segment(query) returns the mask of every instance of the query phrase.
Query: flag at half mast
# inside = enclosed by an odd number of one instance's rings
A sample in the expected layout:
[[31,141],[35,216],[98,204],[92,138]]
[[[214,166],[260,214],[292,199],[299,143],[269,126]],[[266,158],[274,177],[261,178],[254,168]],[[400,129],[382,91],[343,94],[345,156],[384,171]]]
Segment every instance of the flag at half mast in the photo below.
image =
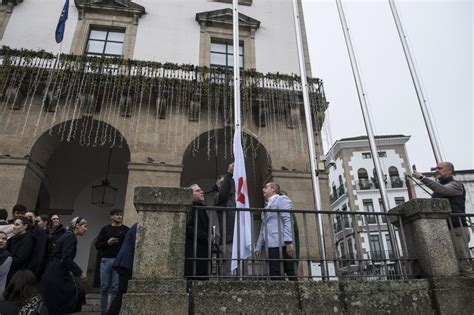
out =
[[[234,271],[238,266],[240,260],[249,258],[252,254],[251,223],[252,216],[249,211],[237,211],[235,215],[234,232],[233,238],[232,257],[231,270]],[[249,208],[249,204],[248,189],[244,157],[241,140],[241,130],[239,126],[235,130],[233,147],[234,159],[234,170],[233,175],[236,191],[235,195],[237,208]]]
[[65,0],[65,3],[60,16],[55,32],[55,39],[57,43],[61,43],[64,35],[66,22],[68,18],[69,2],[69,0]]

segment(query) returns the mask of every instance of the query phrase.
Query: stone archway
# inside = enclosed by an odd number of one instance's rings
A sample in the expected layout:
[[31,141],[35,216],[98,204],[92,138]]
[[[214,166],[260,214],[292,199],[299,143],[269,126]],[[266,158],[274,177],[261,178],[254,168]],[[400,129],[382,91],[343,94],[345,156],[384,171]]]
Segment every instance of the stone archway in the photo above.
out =
[[[232,150],[233,132],[233,128],[227,127],[209,131],[202,134],[195,139],[188,146],[183,156],[183,169],[181,175],[181,186],[186,187],[195,183],[199,184],[206,193],[206,200],[208,205],[213,205],[213,200],[214,196],[213,189],[217,176],[224,173],[229,165],[233,160]],[[263,199],[261,191],[263,185],[272,178],[271,171],[272,170],[270,157],[263,145],[258,141],[256,137],[247,133],[243,133],[243,142],[247,175],[249,186],[250,207],[263,207]]]
[[[79,240],[76,261],[83,270],[94,270],[95,268],[88,267],[89,256],[97,254],[89,249],[101,227],[110,223],[109,211],[114,208],[124,208],[128,177],[128,164],[130,160],[130,150],[125,138],[112,126],[89,117],[59,124],[42,134],[37,140],[32,147],[29,158],[30,169],[36,169],[35,177],[25,172],[19,194],[19,201],[38,206],[38,213],[59,212],[63,225],[67,226],[69,221],[76,216],[82,216],[88,220],[88,233]],[[92,186],[100,184],[105,178],[109,153],[110,155],[110,164],[108,178],[112,186],[118,189],[114,205],[109,207],[99,207],[91,203]],[[95,135],[97,130],[107,130],[112,137],[106,137],[95,145],[93,141],[84,141],[79,137],[72,137],[69,142],[61,138],[61,129],[69,129],[72,123],[77,130],[77,135]],[[113,143],[113,137],[120,140]],[[83,123],[86,118],[88,123]]]

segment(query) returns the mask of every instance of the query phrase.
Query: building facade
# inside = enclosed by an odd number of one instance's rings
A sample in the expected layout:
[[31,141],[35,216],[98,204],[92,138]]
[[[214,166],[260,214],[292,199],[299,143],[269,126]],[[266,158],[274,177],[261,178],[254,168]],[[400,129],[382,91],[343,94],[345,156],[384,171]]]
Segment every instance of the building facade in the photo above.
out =
[[[54,34],[63,3],[55,0],[28,1],[8,0],[0,4],[1,83],[0,126],[0,179],[4,187],[0,193],[0,206],[9,209],[18,202],[41,213],[59,212],[65,225],[71,218],[79,215],[89,220],[89,232],[79,244],[78,263],[85,269],[93,270],[96,253],[92,244],[101,226],[109,223],[109,211],[113,208],[124,208],[126,225],[137,220],[133,202],[134,187],[141,186],[185,187],[197,182],[207,193],[208,204],[212,204],[212,188],[216,178],[232,160],[233,93],[231,68],[233,64],[231,0],[135,0],[106,1],[78,0],[70,2],[64,38],[60,45],[56,45]],[[239,58],[242,69],[242,117],[250,200],[253,207],[264,206],[260,188],[270,179],[277,180],[293,199],[295,208],[314,209],[300,84],[297,75],[299,68],[291,1],[257,0],[240,0],[240,41]],[[323,153],[319,134],[327,104],[320,79],[310,79],[310,93],[318,157]],[[320,171],[323,207],[330,207],[324,167]],[[311,72],[306,48],[306,68]]]
[[[326,162],[329,168],[330,202],[330,209],[335,212],[333,226],[333,234],[336,254],[342,259],[346,259],[338,267],[340,273],[349,275],[357,270],[360,272],[361,267],[352,264],[352,259],[366,259],[366,265],[362,268],[364,272],[377,274],[389,271],[393,268],[391,260],[395,254],[386,222],[386,217],[380,216],[372,216],[368,213],[385,212],[379,190],[379,184],[376,178],[372,156],[367,137],[362,137],[347,138],[336,141],[326,155]],[[402,135],[376,136],[376,142],[389,202],[391,208],[408,201],[408,194],[405,181],[405,175],[410,169],[405,144],[411,137]],[[343,214],[348,211],[366,212],[367,214],[360,216],[355,216]]]

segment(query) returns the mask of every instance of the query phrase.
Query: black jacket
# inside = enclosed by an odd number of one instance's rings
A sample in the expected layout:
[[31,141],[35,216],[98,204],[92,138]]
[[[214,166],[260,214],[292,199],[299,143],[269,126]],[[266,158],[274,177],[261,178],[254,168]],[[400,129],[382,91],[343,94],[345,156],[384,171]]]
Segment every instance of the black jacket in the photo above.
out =
[[21,270],[27,269],[31,257],[32,257],[34,245],[34,240],[30,233],[27,232],[20,235],[16,235],[11,238],[7,241],[7,245],[6,250],[11,253],[12,259],[12,264],[8,276],[7,284],[11,278],[16,271]]
[[[193,260],[191,260],[194,256],[194,241],[195,237],[197,246],[196,251],[196,258],[209,258],[209,219],[206,211],[202,209],[198,210],[192,209],[191,214],[188,219],[186,230],[185,256],[190,259],[186,259],[185,266],[185,276],[193,276]],[[204,260],[196,261],[196,271],[195,275],[201,276],[204,275],[208,275],[208,261]],[[203,203],[193,202],[193,206],[205,206]],[[195,223],[197,219],[197,233],[195,233]]]
[[61,223],[60,225],[56,226],[58,227],[52,231],[49,237],[47,244],[47,262],[49,262],[52,258],[53,252],[57,241],[66,231],[66,230]]
[[[234,195],[232,191],[232,183],[233,173],[226,172],[221,186],[215,196],[214,205],[216,206],[223,207],[236,208],[235,199]],[[225,212],[225,241],[227,244],[232,243],[233,239],[233,235],[235,216],[235,211],[229,210]],[[224,241],[224,211],[217,211],[219,226],[221,237],[221,245]]]
[[41,275],[45,268],[46,254],[47,256],[46,249],[48,240],[48,236],[47,232],[43,229],[37,226],[31,232],[31,234],[34,239],[35,243],[32,256],[30,260],[28,265],[28,269],[32,271],[37,277],[39,279]]

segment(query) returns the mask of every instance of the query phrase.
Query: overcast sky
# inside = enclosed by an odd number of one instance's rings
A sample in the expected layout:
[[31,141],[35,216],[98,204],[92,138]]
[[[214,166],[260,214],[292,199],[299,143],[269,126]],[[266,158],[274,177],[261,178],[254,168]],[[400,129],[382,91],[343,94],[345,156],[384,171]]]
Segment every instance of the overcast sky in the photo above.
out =
[[[474,169],[474,144],[473,75],[474,71],[473,54],[474,5],[472,0],[447,0],[443,1],[423,0],[415,1],[397,0],[398,8],[420,76],[436,128],[444,159],[452,161],[457,169]],[[388,0],[344,0],[344,7],[369,103],[376,134],[399,134],[412,135],[407,145],[410,164],[416,164],[419,170],[427,171],[435,162],[407,64],[390,9]],[[335,0],[303,0],[313,75],[323,79],[327,98],[330,103],[327,114],[324,137],[327,151],[331,142],[342,138],[366,134],[348,55],[339,18]]]

